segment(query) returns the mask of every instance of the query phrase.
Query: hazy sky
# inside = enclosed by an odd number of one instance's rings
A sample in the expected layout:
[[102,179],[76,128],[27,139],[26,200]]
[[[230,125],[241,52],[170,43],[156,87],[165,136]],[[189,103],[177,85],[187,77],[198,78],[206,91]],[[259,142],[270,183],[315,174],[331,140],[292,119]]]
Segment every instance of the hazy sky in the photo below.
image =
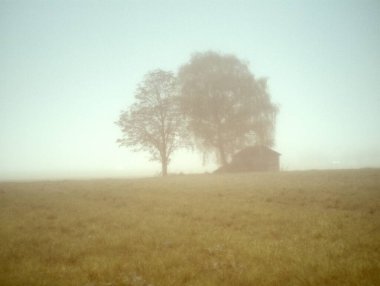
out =
[[[321,168],[353,168],[380,165],[380,0],[306,1],[123,1],[0,1],[0,179],[29,178],[102,177],[147,174],[155,175],[161,170],[158,162],[150,162],[147,153],[134,153],[125,148],[119,148],[115,141],[121,134],[114,122],[118,119],[119,113],[134,101],[134,90],[147,72],[158,68],[175,71],[188,60],[193,52],[211,50],[233,54],[250,63],[251,71],[258,77],[268,77],[272,100],[281,106],[277,127],[275,149],[282,153],[281,166],[287,170]],[[188,152],[175,154],[168,171],[201,172],[215,168],[212,162],[203,167],[201,154]]]

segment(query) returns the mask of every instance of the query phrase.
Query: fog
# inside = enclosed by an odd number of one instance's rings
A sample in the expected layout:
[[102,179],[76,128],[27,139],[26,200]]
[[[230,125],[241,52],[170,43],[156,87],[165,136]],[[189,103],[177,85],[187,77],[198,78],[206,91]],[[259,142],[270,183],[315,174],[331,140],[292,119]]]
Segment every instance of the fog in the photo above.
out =
[[[276,124],[274,150],[280,153],[280,170],[336,169],[380,167],[380,82],[379,78],[380,70],[380,1],[348,1],[173,1],[0,1],[0,180],[151,176],[160,174],[160,163],[151,161],[148,152],[134,152],[129,148],[119,147],[116,141],[121,135],[121,130],[114,122],[118,120],[120,113],[134,103],[136,89],[148,72],[159,68],[176,73],[183,64],[187,63],[195,52],[213,51],[223,54],[232,54],[249,64],[249,68],[256,78],[267,78],[268,91],[273,102],[279,106]],[[176,150],[171,159],[168,173],[194,173],[213,172],[218,166],[211,154],[205,163],[201,153],[195,150]]]

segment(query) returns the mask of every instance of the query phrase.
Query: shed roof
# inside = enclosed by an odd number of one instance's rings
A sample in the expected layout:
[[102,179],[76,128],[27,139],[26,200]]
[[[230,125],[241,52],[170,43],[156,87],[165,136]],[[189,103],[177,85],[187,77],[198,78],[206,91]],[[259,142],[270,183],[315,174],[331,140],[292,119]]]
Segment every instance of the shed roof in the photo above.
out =
[[250,146],[243,149],[236,153],[233,157],[240,157],[260,153],[264,153],[278,156],[282,155],[280,153],[275,151],[268,147],[263,145],[253,145],[255,146]]

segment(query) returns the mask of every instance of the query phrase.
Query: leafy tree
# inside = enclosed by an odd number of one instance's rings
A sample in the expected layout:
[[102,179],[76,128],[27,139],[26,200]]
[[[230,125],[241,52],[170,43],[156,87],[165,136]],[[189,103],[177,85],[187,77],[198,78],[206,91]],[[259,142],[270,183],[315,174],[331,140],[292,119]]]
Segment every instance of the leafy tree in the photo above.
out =
[[143,82],[137,89],[135,96],[136,102],[126,111],[122,111],[119,120],[115,123],[119,125],[123,133],[123,137],[116,141],[122,146],[132,147],[135,152],[141,150],[150,152],[152,156],[151,159],[161,162],[163,176],[167,175],[167,169],[170,162],[170,157],[175,150],[181,146],[184,130],[183,117],[181,114],[178,102],[178,85],[175,76],[170,72],[160,70],[156,70],[147,74]]
[[263,79],[256,79],[250,71],[247,64],[241,61],[233,55],[223,55],[211,51],[203,53],[197,53],[192,56],[189,62],[181,67],[178,75],[181,86],[181,103],[183,111],[187,116],[190,129],[197,139],[198,144],[204,151],[215,150],[222,165],[227,163],[228,158],[238,150],[249,144],[261,144],[272,146],[274,136],[275,120],[278,109],[271,101],[267,88],[267,81]]

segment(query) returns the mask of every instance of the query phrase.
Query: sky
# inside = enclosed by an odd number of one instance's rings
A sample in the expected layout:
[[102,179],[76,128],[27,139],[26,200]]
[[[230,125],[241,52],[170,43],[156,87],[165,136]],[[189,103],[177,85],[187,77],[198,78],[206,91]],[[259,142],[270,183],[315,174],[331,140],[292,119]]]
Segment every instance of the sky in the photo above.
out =
[[[121,112],[134,102],[134,93],[145,74],[158,68],[175,72],[188,61],[193,53],[212,50],[225,54],[232,54],[249,63],[250,70],[257,77],[267,77],[272,101],[281,107],[277,120],[275,150],[281,153],[281,170],[298,170],[380,167],[380,0],[351,0],[228,1],[34,1],[0,0],[0,180],[148,176],[159,175],[161,164],[149,160],[149,153],[137,153],[117,145],[116,140],[121,137],[121,131],[115,123]],[[169,172],[197,173],[215,170],[214,161],[203,162],[201,153],[194,151],[177,151],[169,167]]]

